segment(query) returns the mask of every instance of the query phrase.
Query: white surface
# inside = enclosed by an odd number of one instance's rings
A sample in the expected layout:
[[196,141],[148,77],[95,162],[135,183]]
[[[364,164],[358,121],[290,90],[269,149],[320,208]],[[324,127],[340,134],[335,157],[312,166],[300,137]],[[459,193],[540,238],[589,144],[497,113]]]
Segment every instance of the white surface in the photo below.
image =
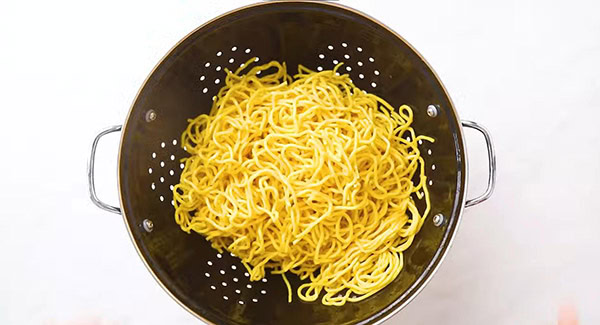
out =
[[[600,6],[594,1],[404,1],[342,1],[377,18],[400,33],[419,50],[439,73],[463,118],[481,122],[493,132],[498,158],[498,187],[491,200],[466,211],[453,248],[436,276],[421,294],[389,323],[417,324],[554,324],[558,305],[569,301],[577,307],[583,324],[600,324],[599,232],[600,131],[598,127],[600,94]],[[163,292],[137,257],[120,217],[97,209],[88,198],[85,170],[89,147],[95,133],[106,126],[122,123],[137,90],[154,65],[180,38],[208,19],[248,2],[244,1],[112,1],[90,2],[61,0],[38,2],[14,1],[0,4],[0,107],[1,113],[0,244],[1,249],[0,324],[192,324],[197,322]],[[97,169],[100,195],[105,201],[117,203],[116,172],[117,135],[104,140],[98,153]],[[485,179],[485,153],[480,136],[468,132],[472,193],[482,190]]]

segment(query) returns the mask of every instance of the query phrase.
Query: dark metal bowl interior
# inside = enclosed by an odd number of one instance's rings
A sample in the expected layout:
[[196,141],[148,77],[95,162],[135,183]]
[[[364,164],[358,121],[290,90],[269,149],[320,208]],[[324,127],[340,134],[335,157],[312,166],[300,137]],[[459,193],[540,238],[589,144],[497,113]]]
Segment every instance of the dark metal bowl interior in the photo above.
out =
[[[222,16],[197,29],[178,44],[154,70],[140,91],[129,114],[122,137],[119,161],[119,179],[122,209],[134,242],[146,263],[159,281],[173,296],[193,313],[209,322],[241,324],[341,324],[375,322],[384,318],[411,299],[426,282],[444,255],[458,223],[464,199],[465,161],[461,127],[449,98],[435,74],[419,55],[396,34],[367,16],[342,6],[323,3],[276,2],[253,5]],[[226,253],[220,257],[200,235],[183,233],[175,222],[170,186],[178,182],[181,170],[179,160],[187,155],[178,143],[188,119],[209,111],[212,98],[223,84],[225,67],[234,69],[253,56],[259,57],[259,64],[273,60],[286,61],[289,71],[294,72],[299,63],[313,69],[332,69],[336,60],[345,63],[355,84],[388,100],[394,107],[409,104],[415,112],[414,127],[418,133],[434,136],[435,144],[424,143],[421,147],[426,159],[428,175],[433,182],[430,188],[433,211],[412,246],[405,253],[405,267],[395,281],[375,295],[361,302],[332,307],[300,301],[295,295],[292,303],[287,303],[287,291],[280,276],[267,276],[267,282],[250,282],[240,261]],[[440,228],[433,225],[431,216],[438,213],[447,217]],[[437,117],[428,117],[426,109],[432,103],[440,108]],[[141,224],[144,219],[151,219],[154,224],[153,232],[146,232]],[[149,110],[156,111],[156,119],[149,122],[147,116]],[[300,281],[292,276],[292,285],[295,289]]]

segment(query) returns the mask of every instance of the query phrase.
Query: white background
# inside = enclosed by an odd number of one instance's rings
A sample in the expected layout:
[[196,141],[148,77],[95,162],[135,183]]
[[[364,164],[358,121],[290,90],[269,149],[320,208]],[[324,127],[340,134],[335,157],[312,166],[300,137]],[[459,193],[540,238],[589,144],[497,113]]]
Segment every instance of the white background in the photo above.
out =
[[[401,34],[421,52],[443,79],[462,117],[485,124],[494,136],[498,159],[498,184],[492,200],[466,210],[454,246],[434,279],[412,303],[388,323],[409,324],[555,324],[558,306],[567,303],[576,306],[583,324],[600,324],[600,206],[600,129],[598,125],[600,94],[600,7],[595,0],[552,1],[542,0],[369,1],[343,0],[345,4],[374,16]],[[208,19],[249,2],[245,1],[57,1],[3,1],[0,5],[0,217],[0,324],[193,324],[198,322],[164,293],[137,257],[120,216],[99,210],[89,201],[85,169],[92,138],[103,127],[123,123],[135,93],[155,64],[179,39]],[[98,194],[106,201],[117,204],[116,167],[118,136],[112,134],[101,143],[97,158]],[[484,189],[487,164],[481,138],[476,132],[467,132],[471,170],[470,197]]]

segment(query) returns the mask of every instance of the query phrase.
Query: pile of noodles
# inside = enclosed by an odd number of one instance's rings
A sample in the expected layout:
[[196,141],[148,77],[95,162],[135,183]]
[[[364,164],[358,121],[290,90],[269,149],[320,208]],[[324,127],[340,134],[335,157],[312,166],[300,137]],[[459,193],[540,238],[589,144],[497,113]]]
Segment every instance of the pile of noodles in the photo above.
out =
[[[347,75],[338,75],[337,69],[318,72],[299,66],[297,75],[288,76],[285,65],[274,61],[264,65],[251,67],[251,60],[235,72],[228,71],[224,86],[217,95],[210,113],[191,120],[180,141],[189,154],[179,182],[173,189],[176,221],[184,231],[201,233],[219,251],[227,250],[240,258],[250,274],[250,280],[260,280],[268,269],[283,276],[292,300],[292,291],[284,273],[291,272],[305,281],[297,289],[297,295],[304,301],[314,301],[320,297],[324,305],[339,305],[368,298],[394,280],[403,267],[403,251],[409,247],[428,213],[430,206],[423,161],[417,145],[418,140],[434,141],[430,137],[416,135],[411,126],[413,112],[406,104],[396,110],[381,98],[358,89]],[[415,205],[415,199],[424,199],[427,207],[421,213]]]

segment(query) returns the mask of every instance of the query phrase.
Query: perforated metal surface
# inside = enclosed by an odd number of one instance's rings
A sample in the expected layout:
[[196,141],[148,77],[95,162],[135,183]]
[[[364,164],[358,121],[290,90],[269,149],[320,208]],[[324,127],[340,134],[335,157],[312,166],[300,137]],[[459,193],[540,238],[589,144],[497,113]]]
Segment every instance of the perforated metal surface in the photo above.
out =
[[[259,4],[236,11],[210,22],[189,35],[171,51],[152,73],[140,91],[126,121],[121,144],[119,172],[121,204],[132,239],[148,267],[168,292],[191,312],[206,321],[218,323],[255,324],[359,323],[380,321],[405,304],[416,294],[432,274],[446,251],[457,226],[464,201],[465,162],[461,127],[451,103],[441,84],[422,58],[398,36],[378,23],[354,11],[332,4],[284,2]],[[178,142],[189,118],[208,112],[213,98],[225,80],[224,68],[235,69],[255,55],[259,64],[274,60],[285,61],[292,74],[299,63],[316,70],[331,69],[339,62],[345,63],[340,72],[349,74],[356,85],[387,100],[395,107],[408,103],[415,112],[415,131],[435,137],[436,143],[419,143],[425,158],[433,208],[431,216],[440,213],[447,217],[438,227],[429,219],[411,247],[405,254],[405,268],[395,281],[377,294],[361,302],[332,307],[302,302],[296,296],[291,304],[287,304],[287,291],[280,276],[269,276],[261,282],[250,282],[247,273],[237,258],[227,253],[219,254],[198,234],[186,234],[175,224],[171,188],[178,182],[182,167],[180,159],[187,155]],[[146,231],[142,225],[145,219],[153,220],[153,232]],[[429,104],[438,107],[438,116],[432,117],[427,114]],[[294,288],[298,286],[299,280],[292,276],[291,283]]]

